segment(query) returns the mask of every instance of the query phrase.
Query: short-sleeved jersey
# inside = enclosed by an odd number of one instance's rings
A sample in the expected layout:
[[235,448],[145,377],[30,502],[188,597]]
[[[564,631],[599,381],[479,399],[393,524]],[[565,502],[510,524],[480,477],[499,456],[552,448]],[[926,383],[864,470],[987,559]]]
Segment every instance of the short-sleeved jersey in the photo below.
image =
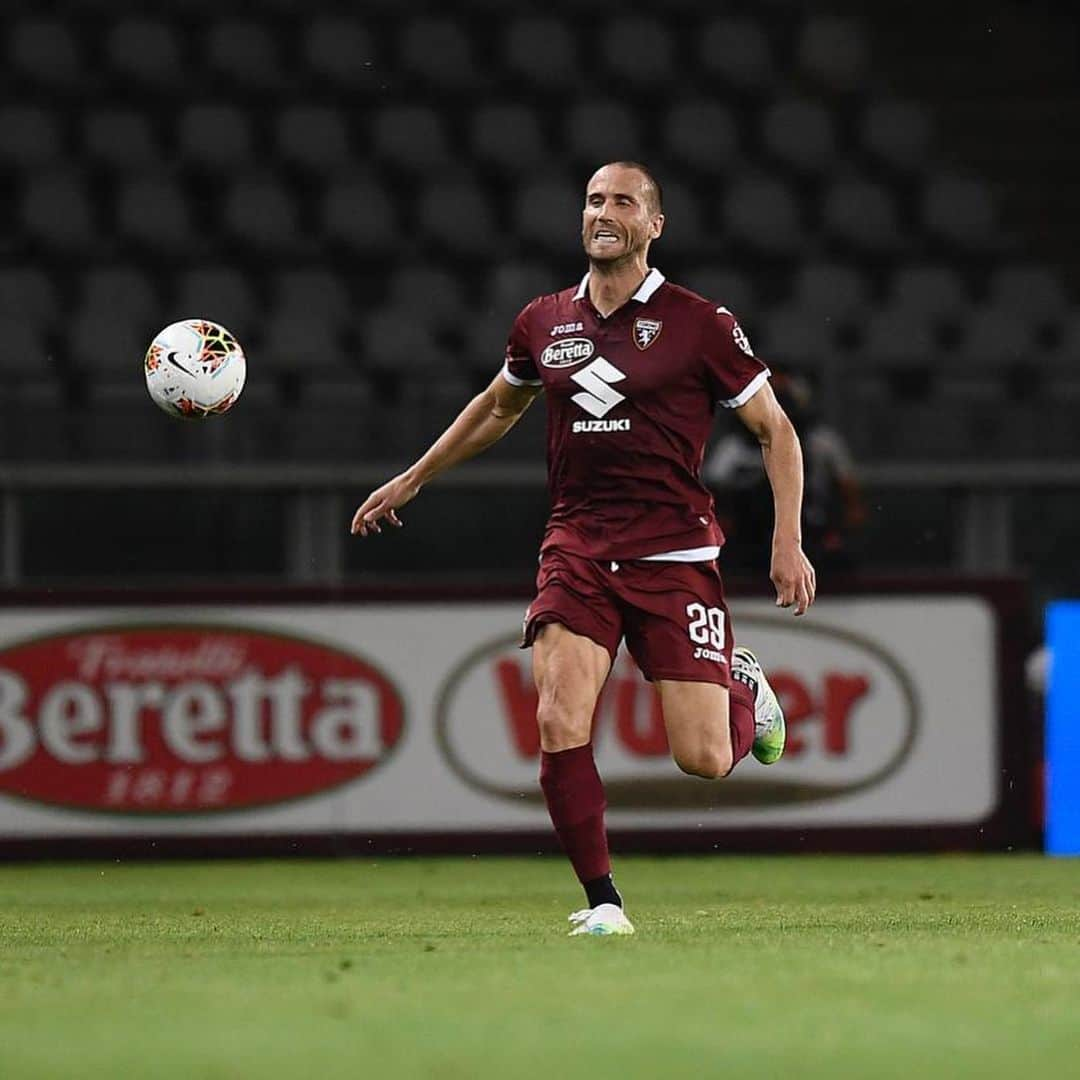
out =
[[543,385],[547,399],[547,460],[551,513],[541,551],[556,548],[595,559],[628,560],[675,553],[678,558],[723,544],[711,497],[700,478],[702,460],[717,404],[731,409],[746,403],[765,383],[770,372],[756,356],[734,316],[726,309],[668,281],[653,268],[631,300],[604,319],[587,297],[588,274],[578,287],[534,299],[517,316],[508,341],[503,376],[514,385]]

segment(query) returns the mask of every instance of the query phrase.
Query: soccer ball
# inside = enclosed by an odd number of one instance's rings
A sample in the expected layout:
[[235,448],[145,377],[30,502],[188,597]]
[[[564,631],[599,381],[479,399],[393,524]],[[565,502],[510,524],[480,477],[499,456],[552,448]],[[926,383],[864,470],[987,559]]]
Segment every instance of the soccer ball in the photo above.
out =
[[155,337],[145,356],[145,375],[148,392],[156,405],[173,417],[190,420],[199,420],[228,411],[239,397],[246,380],[246,358],[235,337],[220,325],[201,319],[188,319],[168,326]]

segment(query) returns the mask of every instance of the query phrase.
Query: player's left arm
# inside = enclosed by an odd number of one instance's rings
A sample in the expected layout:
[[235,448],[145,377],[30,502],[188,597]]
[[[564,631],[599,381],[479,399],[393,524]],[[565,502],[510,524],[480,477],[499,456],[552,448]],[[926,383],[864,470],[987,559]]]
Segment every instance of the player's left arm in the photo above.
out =
[[801,518],[803,491],[803,461],[800,442],[792,424],[777,401],[769,383],[765,382],[751,398],[734,411],[760,443],[766,472],[773,492],[775,517],[770,576],[777,592],[777,604],[785,608],[795,604],[795,615],[802,615],[814,601],[816,590],[815,570],[801,548]]

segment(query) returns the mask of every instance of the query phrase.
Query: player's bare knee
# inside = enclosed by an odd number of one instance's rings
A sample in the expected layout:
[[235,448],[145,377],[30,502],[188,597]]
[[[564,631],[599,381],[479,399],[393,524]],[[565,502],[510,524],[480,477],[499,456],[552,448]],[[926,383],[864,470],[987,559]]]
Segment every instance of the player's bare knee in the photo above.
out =
[[727,748],[710,748],[699,748],[692,752],[683,752],[673,755],[676,764],[684,773],[704,779],[714,780],[726,776],[731,770],[733,763],[731,750]]
[[591,716],[585,715],[585,710],[579,708],[575,709],[563,698],[556,694],[541,694],[537,714],[541,744],[547,751],[557,751],[583,745],[589,741]]

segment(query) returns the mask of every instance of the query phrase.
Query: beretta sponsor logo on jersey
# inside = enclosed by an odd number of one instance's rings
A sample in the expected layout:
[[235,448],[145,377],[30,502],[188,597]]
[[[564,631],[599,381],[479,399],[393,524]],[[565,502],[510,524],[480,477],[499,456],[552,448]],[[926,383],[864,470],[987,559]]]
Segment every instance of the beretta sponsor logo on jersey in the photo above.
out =
[[570,338],[555,342],[545,348],[540,357],[541,364],[550,368],[565,368],[577,365],[589,359],[595,351],[593,342],[585,338]]
[[[782,760],[768,769],[742,768],[722,785],[705,784],[680,774],[672,764],[658,695],[626,655],[621,653],[602,693],[594,718],[593,740],[611,811],[676,811],[731,807],[750,812],[783,805],[815,803],[875,787],[904,767],[916,741],[917,707],[913,682],[892,655],[866,637],[822,625],[793,626],[781,617],[736,615],[741,633],[749,631],[762,654],[785,658],[767,673],[785,708],[788,724],[788,747]],[[540,751],[536,722],[537,699],[527,654],[517,649],[517,636],[493,640],[464,657],[444,683],[436,705],[436,734],[441,750],[453,771],[470,787],[519,805],[543,805],[535,780]]]
[[319,793],[362,776],[387,759],[404,729],[401,697],[385,676],[371,664],[339,648],[273,632],[226,626],[173,625],[94,628],[13,644],[0,652],[0,792],[64,808],[150,814],[228,811],[262,806]]

